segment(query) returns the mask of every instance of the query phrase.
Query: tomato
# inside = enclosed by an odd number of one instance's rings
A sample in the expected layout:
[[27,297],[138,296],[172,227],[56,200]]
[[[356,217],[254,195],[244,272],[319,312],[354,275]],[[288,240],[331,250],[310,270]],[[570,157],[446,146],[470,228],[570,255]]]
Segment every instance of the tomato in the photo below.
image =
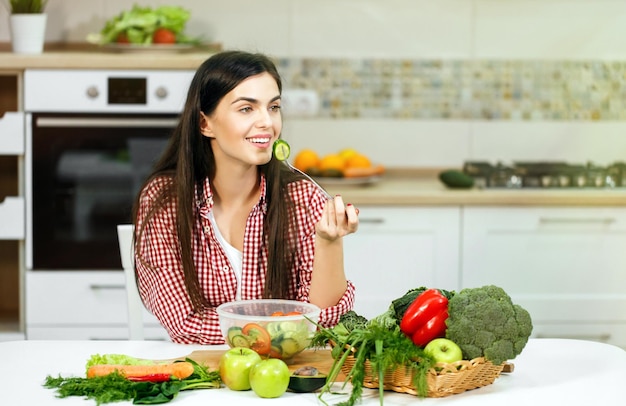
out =
[[269,353],[269,357],[272,358],[277,358],[282,359],[282,352],[280,348],[281,347],[273,346],[272,346]]
[[152,39],[154,44],[176,44],[176,37],[175,33],[170,30],[163,28],[157,28],[153,34],[153,38]]
[[254,323],[247,323],[242,329],[242,333],[246,336],[250,338],[251,345],[250,348],[251,348],[261,355],[266,355],[270,353],[271,347],[271,338],[268,332],[261,325]]
[[302,313],[298,311],[292,311],[287,313],[286,313],[283,315],[288,316],[301,315]]
[[271,314],[271,317],[277,317],[286,315],[283,313],[285,312],[280,311],[276,311]]
[[129,44],[130,42],[128,37],[126,33],[124,32],[120,33],[119,33],[116,39],[116,42],[122,44]]

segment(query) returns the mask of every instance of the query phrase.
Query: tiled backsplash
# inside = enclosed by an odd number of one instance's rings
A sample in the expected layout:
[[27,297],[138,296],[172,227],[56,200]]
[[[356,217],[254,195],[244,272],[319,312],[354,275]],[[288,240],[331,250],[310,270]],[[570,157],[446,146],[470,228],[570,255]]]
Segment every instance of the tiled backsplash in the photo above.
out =
[[286,88],[314,89],[318,94],[320,101],[319,117],[336,119],[375,118],[455,120],[573,121],[605,121],[626,120],[626,61],[539,61],[517,60],[399,60],[377,59],[308,59],[284,58],[277,61]]

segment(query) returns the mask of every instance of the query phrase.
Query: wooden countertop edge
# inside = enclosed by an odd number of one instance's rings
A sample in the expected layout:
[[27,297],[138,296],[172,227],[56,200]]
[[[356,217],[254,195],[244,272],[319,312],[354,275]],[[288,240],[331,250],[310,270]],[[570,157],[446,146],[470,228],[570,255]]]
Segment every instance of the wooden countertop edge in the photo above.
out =
[[601,207],[626,207],[626,188],[608,189],[481,189],[476,188],[466,189],[449,189],[438,180],[437,175],[441,169],[433,168],[397,168],[388,170],[380,182],[364,186],[330,186],[325,188],[331,195],[340,194],[346,202],[363,206],[374,206],[379,205],[390,206],[517,206],[521,207],[536,206]]
[[12,53],[10,44],[0,42],[0,69],[4,70],[39,69],[149,69],[153,70],[168,69],[195,70],[203,61],[216,52],[222,49],[221,44],[208,44],[177,52],[142,52],[130,53],[104,49],[96,45],[79,43],[68,44],[58,43],[46,43],[43,53],[33,55]]

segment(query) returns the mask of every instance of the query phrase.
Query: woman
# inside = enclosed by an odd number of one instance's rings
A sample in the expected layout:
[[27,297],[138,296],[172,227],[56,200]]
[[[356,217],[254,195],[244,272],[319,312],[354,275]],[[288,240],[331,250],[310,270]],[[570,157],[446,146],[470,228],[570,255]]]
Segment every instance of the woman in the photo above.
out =
[[215,54],[201,65],[192,80],[183,112],[167,148],[143,188],[135,204],[135,261],[140,294],[146,306],[167,330],[173,342],[208,344],[224,343],[215,308],[222,303],[240,299],[281,298],[312,302],[323,309],[320,319],[322,325],[331,326],[337,323],[340,316],[353,307],[354,287],[344,274],[342,237],[357,230],[358,219],[356,207],[345,204],[339,195],[329,201],[316,186],[273,157],[272,147],[282,131],[281,100],[281,79],[274,64],[266,56],[236,51]]

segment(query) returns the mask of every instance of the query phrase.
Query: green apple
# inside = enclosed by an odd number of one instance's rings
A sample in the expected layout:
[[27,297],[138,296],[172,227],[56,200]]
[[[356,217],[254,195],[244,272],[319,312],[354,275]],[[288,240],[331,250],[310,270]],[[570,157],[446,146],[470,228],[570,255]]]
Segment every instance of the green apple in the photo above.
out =
[[282,396],[286,391],[288,387],[291,375],[288,367],[286,363],[280,359],[276,358],[269,358],[262,361],[253,366],[250,372],[249,378],[252,389],[259,397],[266,398],[276,398]]
[[436,362],[447,363],[452,363],[462,359],[462,350],[456,343],[451,340],[444,338],[437,338],[430,341],[424,348],[425,353],[430,355],[434,358]]
[[235,347],[228,350],[220,357],[219,366],[219,373],[222,381],[229,389],[239,391],[252,389],[249,377],[251,368],[261,361],[260,354],[249,348],[239,347]]

